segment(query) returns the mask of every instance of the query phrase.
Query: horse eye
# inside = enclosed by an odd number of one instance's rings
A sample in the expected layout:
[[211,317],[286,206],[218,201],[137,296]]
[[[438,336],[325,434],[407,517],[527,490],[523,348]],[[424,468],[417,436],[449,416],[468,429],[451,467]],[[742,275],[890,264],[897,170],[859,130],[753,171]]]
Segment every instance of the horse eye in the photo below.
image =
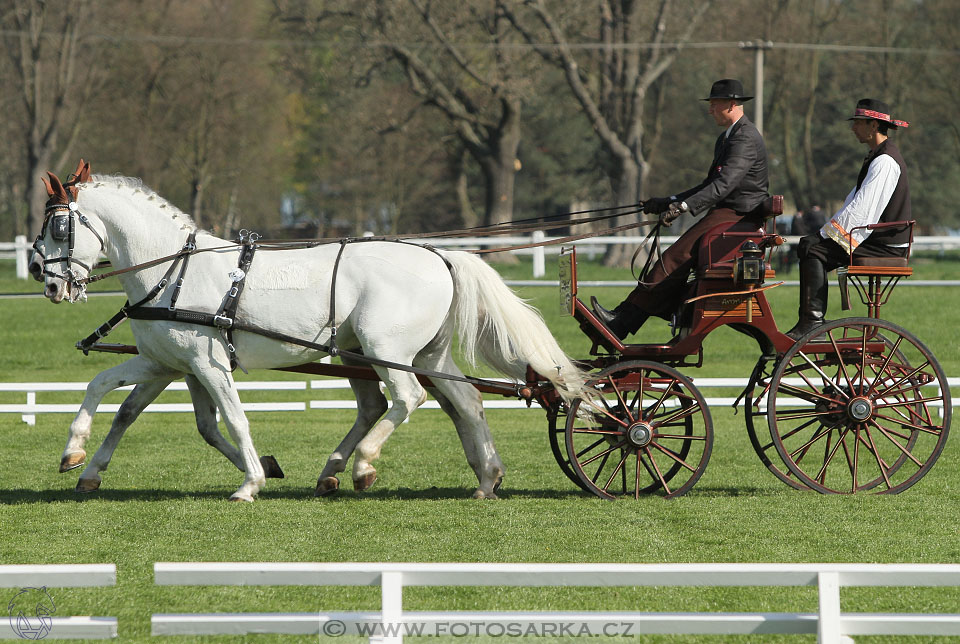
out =
[[51,225],[51,232],[52,238],[56,241],[66,241],[69,237],[69,215],[57,215],[52,218]]

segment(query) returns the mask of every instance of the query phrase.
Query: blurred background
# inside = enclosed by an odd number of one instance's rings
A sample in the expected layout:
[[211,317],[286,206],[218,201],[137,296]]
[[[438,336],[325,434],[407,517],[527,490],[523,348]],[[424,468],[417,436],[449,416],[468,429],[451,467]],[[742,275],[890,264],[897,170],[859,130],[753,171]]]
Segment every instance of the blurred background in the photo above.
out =
[[[795,213],[830,215],[853,186],[866,148],[857,143],[846,121],[860,97],[880,98],[911,126],[893,134],[909,166],[917,235],[948,234],[960,225],[960,130],[956,121],[960,94],[960,4],[953,0],[460,0],[0,0],[0,152],[5,163],[0,179],[0,241],[36,234],[42,221],[42,172],[70,173],[82,156],[97,173],[136,176],[193,217],[200,226],[228,238],[244,227],[272,237],[321,237],[443,230],[626,203],[682,190],[698,183],[707,171],[718,130],[702,101],[714,79],[736,77],[759,99],[747,103],[747,115],[761,123],[770,156],[771,191],[787,196],[786,233]],[[611,245],[606,262],[621,265],[634,249]]]

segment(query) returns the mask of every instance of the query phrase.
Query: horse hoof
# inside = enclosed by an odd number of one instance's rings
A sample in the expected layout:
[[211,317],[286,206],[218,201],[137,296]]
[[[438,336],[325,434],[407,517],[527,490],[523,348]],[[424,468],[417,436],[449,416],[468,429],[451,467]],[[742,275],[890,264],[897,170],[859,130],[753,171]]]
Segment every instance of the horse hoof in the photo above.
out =
[[354,490],[360,492],[367,490],[372,486],[377,479],[377,475],[376,471],[372,471],[353,480]]
[[242,494],[238,492],[233,494],[229,499],[229,501],[234,502],[242,502],[253,503],[254,499],[253,497],[247,494]]
[[322,497],[330,495],[338,491],[340,483],[336,477],[326,477],[318,480],[315,492],[315,497]]
[[97,479],[84,479],[82,478],[78,480],[76,487],[76,492],[81,493],[91,493],[99,489],[101,481]]
[[285,476],[274,456],[265,455],[260,457],[260,462],[266,478],[274,478],[283,479]]
[[82,451],[72,453],[64,456],[61,461],[59,468],[59,472],[62,473],[75,469],[81,466],[85,463],[86,452]]

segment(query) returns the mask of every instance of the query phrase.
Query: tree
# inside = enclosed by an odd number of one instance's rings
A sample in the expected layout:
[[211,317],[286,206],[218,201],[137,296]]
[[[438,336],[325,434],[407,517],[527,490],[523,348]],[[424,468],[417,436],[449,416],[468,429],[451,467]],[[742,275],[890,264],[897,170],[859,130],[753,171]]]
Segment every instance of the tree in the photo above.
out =
[[[403,2],[387,0],[377,3],[376,9],[367,16],[374,31],[383,42],[381,46],[401,65],[408,78],[410,90],[426,104],[439,110],[448,120],[463,147],[481,168],[485,184],[484,223],[488,225],[510,221],[513,215],[515,174],[520,168],[517,152],[521,138],[521,118],[525,80],[517,78],[516,62],[503,46],[508,38],[509,23],[505,19],[502,0],[494,0],[492,13],[485,13],[472,6],[414,0]],[[491,46],[489,56],[464,52],[458,42],[475,40]],[[419,52],[407,44],[413,41],[431,41],[435,46]],[[402,15],[404,8],[412,9],[419,20],[407,21]]]
[[[597,56],[576,56],[569,32],[584,37],[579,27],[586,21],[577,4],[567,16],[569,24],[565,26],[562,13],[572,5],[555,3],[550,7],[545,0],[523,0],[523,4],[541,25],[550,46],[540,46],[540,33],[511,6],[507,15],[545,60],[563,70],[569,89],[589,120],[607,153],[605,169],[618,205],[636,204],[640,200],[655,152],[658,127],[658,97],[647,97],[676,58],[679,47],[688,42],[711,1],[700,2],[690,13],[681,17],[671,14],[673,0],[660,0],[654,14],[648,16],[644,10],[648,5],[634,0],[598,0],[595,6],[594,34],[590,37],[601,45]],[[608,250],[605,261],[608,265],[622,265],[629,259],[630,250],[617,244]],[[676,18],[683,26],[676,38],[676,47],[666,47],[667,28],[671,18]],[[654,105],[653,131],[648,141],[646,129],[648,100]]]
[[2,16],[15,41],[4,48],[16,76],[16,88],[19,92],[19,109],[11,110],[13,118],[17,120],[25,153],[22,187],[16,191],[25,200],[27,221],[15,221],[15,233],[39,234],[44,216],[44,206],[47,196],[39,178],[45,170],[56,170],[68,165],[68,156],[83,121],[81,115],[90,97],[97,88],[92,61],[96,55],[96,47],[92,45],[79,46],[82,25],[88,13],[88,3],[84,0],[73,2],[55,3],[42,0],[13,0],[12,4],[8,3]]

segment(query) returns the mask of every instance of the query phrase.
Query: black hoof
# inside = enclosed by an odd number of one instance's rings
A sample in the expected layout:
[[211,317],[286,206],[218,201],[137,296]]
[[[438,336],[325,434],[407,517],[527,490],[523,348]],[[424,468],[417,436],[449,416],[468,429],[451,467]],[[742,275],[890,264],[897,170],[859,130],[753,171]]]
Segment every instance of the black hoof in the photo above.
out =
[[267,455],[260,457],[260,463],[264,470],[265,478],[276,478],[281,479],[285,478],[284,473],[280,467],[274,456]]

